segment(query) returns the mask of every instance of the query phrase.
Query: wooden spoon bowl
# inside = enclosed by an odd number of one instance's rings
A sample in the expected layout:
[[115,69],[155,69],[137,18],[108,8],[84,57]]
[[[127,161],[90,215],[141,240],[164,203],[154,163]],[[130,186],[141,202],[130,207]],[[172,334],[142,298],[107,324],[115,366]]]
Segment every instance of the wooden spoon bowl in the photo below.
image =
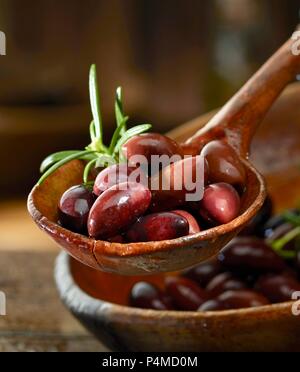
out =
[[240,216],[229,223],[194,235],[166,241],[129,244],[120,244],[98,241],[70,232],[57,224],[57,207],[59,199],[65,190],[72,186],[81,182],[83,169],[83,165],[78,160],[68,164],[49,177],[44,184],[35,187],[29,196],[28,203],[29,212],[39,227],[53,238],[57,243],[68,251],[73,257],[91,267],[104,271],[128,275],[146,274],[179,270],[205,260],[214,255],[225,245],[246,225],[262,206],[266,195],[264,181],[258,172],[247,160],[249,147],[254,133],[264,116],[283,89],[300,71],[300,57],[291,53],[291,40],[289,40],[229,102],[211,119],[207,125],[183,145],[184,153],[193,155],[198,154],[204,144],[215,138],[222,138],[228,142],[234,147],[244,164],[247,177],[246,190],[243,196]]
[[58,216],[57,206],[61,196],[65,190],[74,185],[80,183],[82,177],[83,165],[80,161],[75,161],[66,165],[51,176],[40,187],[35,187],[29,198],[29,210],[38,226],[55,240],[58,244],[64,248],[75,258],[91,267],[105,271],[128,275],[148,274],[158,272],[166,272],[179,270],[205,260],[214,255],[235,236],[248,221],[254,216],[261,206],[265,197],[265,190],[263,178],[259,174],[248,162],[244,161],[247,172],[247,182],[249,186],[242,199],[242,214],[230,223],[207,230],[195,235],[184,237],[178,239],[160,242],[121,244],[94,240],[70,231],[57,224]]

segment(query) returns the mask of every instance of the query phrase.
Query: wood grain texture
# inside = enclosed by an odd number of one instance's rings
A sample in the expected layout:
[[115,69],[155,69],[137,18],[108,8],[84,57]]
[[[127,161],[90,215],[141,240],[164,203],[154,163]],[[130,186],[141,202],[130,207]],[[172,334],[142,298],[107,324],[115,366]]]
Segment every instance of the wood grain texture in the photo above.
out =
[[[60,302],[53,282],[53,264],[56,256],[56,252],[41,251],[45,247],[40,244],[40,251],[25,251],[14,249],[14,251],[6,251],[1,241],[0,248],[0,290],[6,294],[7,308],[7,315],[0,318],[0,352],[7,351],[103,351],[107,350],[83,329],[81,325],[69,314]],[[39,239],[38,230],[34,238]],[[16,235],[15,230],[10,232]]]

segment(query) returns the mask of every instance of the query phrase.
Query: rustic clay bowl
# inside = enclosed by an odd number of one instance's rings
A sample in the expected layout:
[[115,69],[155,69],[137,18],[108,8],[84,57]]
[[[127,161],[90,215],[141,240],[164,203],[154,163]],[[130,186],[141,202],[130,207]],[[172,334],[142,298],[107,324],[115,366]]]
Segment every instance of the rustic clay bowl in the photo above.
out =
[[[55,276],[60,295],[64,303],[77,318],[107,346],[113,350],[134,351],[300,351],[300,316],[292,315],[292,303],[285,303],[250,309],[203,313],[192,312],[158,311],[135,309],[127,306],[127,296],[132,284],[142,278],[117,276],[94,270],[73,259],[65,253],[61,253],[56,264]],[[253,145],[255,152],[254,163],[266,176],[270,192],[277,210],[294,206],[300,197],[300,85],[296,84],[289,87],[271,110],[260,129]],[[208,115],[172,132],[172,137],[183,140],[208,121]],[[160,286],[163,281],[163,275],[147,277],[147,280]]]

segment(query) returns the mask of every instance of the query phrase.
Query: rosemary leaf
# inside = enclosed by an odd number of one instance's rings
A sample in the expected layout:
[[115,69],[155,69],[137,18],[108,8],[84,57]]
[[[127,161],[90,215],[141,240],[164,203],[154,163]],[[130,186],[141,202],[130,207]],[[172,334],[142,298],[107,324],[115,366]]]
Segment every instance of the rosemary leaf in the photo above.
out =
[[85,156],[94,153],[94,151],[80,151],[82,152],[77,152],[70,155],[57,162],[48,169],[42,176],[39,180],[37,184],[40,185],[44,182],[47,177],[53,173],[62,166],[73,160],[78,159],[83,159],[81,158]]

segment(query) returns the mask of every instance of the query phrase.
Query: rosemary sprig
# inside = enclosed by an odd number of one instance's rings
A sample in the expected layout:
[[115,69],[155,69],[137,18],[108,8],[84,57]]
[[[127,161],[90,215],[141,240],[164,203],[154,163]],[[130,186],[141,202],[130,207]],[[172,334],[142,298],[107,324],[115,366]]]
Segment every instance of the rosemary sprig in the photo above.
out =
[[103,123],[101,113],[100,96],[98,87],[96,66],[92,65],[90,69],[89,80],[90,103],[93,119],[90,124],[89,129],[91,143],[83,150],[74,150],[57,152],[48,156],[42,163],[40,167],[40,171],[43,175],[38,182],[40,186],[46,179],[49,176],[59,168],[69,162],[76,159],[83,160],[87,162],[83,175],[83,183],[90,186],[89,175],[93,167],[103,167],[114,164],[120,160],[124,160],[124,156],[121,151],[122,146],[132,137],[145,132],[153,127],[149,124],[139,125],[128,130],[127,125],[129,117],[124,114],[122,88],[118,87],[116,91],[115,104],[115,114],[117,127],[112,137],[109,147],[106,147],[103,141]]
[[[293,226],[293,229],[289,231],[283,236],[276,240],[270,243],[271,246],[275,252],[283,258],[287,259],[291,259],[295,258],[300,250],[300,216],[290,211],[286,211],[283,215],[284,220],[289,223]],[[295,240],[295,249],[291,250],[285,249],[286,245]]]

